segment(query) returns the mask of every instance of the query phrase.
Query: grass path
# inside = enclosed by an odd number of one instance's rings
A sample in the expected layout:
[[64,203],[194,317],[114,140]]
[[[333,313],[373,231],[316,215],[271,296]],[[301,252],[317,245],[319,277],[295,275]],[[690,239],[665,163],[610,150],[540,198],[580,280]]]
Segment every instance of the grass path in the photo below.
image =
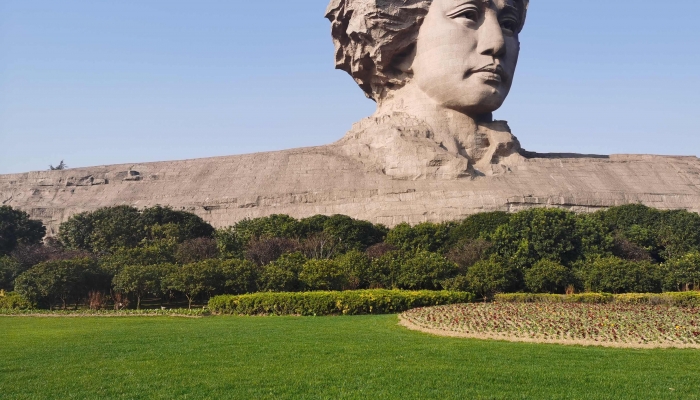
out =
[[397,315],[387,316],[331,317],[217,317],[194,319],[160,317],[144,318],[0,318],[0,398],[120,398],[129,399],[162,398],[292,398],[423,399],[534,398],[599,399],[700,398],[700,350],[630,350],[500,342],[436,337],[397,326]]

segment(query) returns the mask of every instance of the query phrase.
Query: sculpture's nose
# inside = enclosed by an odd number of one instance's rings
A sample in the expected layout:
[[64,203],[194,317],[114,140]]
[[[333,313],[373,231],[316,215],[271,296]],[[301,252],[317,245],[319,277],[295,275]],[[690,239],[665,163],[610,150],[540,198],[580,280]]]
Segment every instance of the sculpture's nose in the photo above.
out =
[[478,53],[485,55],[489,55],[496,58],[505,54],[506,49],[505,40],[501,26],[495,13],[487,13],[483,23],[479,29],[479,36]]

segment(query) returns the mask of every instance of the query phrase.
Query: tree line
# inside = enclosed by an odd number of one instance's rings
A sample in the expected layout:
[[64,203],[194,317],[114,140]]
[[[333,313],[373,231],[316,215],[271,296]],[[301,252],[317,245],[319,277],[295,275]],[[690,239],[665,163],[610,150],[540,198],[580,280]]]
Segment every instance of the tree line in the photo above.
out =
[[340,215],[296,219],[285,215],[243,220],[230,227],[217,230],[194,214],[158,206],[141,210],[127,206],[110,207],[75,215],[61,225],[57,237],[44,239],[45,228],[21,211],[0,207],[0,290],[13,291],[38,307],[140,307],[146,298],[150,305],[183,302],[189,305],[218,294],[383,288],[471,291],[484,298],[500,292],[560,293],[589,291],[617,293],[696,290],[700,281],[700,215],[682,210],[662,211],[640,205],[626,205],[583,215],[559,209],[531,209],[516,213],[492,212],[477,214],[460,221],[440,223],[400,224],[392,228]]

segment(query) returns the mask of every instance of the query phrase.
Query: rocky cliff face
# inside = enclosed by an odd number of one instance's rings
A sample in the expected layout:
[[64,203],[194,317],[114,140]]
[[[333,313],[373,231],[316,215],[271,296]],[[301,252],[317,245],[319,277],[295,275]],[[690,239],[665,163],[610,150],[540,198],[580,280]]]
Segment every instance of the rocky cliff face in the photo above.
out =
[[453,220],[478,212],[498,210],[515,211],[530,207],[560,207],[578,211],[589,211],[622,204],[639,203],[663,209],[686,209],[700,213],[700,160],[695,157],[672,157],[641,155],[588,156],[523,153],[525,157],[515,165],[492,164],[490,174],[452,179],[423,178],[419,179],[400,179],[368,168],[355,158],[349,156],[337,145],[256,154],[178,161],[118,165],[0,175],[0,203],[24,210],[47,225],[51,235],[57,232],[59,224],[75,213],[121,204],[145,207],[159,204],[193,212],[217,227],[228,226],[242,219],[282,213],[297,217],[338,213],[392,226],[402,222],[412,223]]

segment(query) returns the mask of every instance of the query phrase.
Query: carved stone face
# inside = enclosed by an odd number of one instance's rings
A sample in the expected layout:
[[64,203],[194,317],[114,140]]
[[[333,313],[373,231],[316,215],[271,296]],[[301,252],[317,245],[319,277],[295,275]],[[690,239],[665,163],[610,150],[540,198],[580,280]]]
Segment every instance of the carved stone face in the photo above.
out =
[[411,68],[413,72],[412,84],[416,85],[431,98],[443,106],[472,116],[492,112],[501,106],[510,90],[518,58],[520,46],[517,32],[523,15],[521,2],[510,0],[434,0],[419,31],[415,56]]

